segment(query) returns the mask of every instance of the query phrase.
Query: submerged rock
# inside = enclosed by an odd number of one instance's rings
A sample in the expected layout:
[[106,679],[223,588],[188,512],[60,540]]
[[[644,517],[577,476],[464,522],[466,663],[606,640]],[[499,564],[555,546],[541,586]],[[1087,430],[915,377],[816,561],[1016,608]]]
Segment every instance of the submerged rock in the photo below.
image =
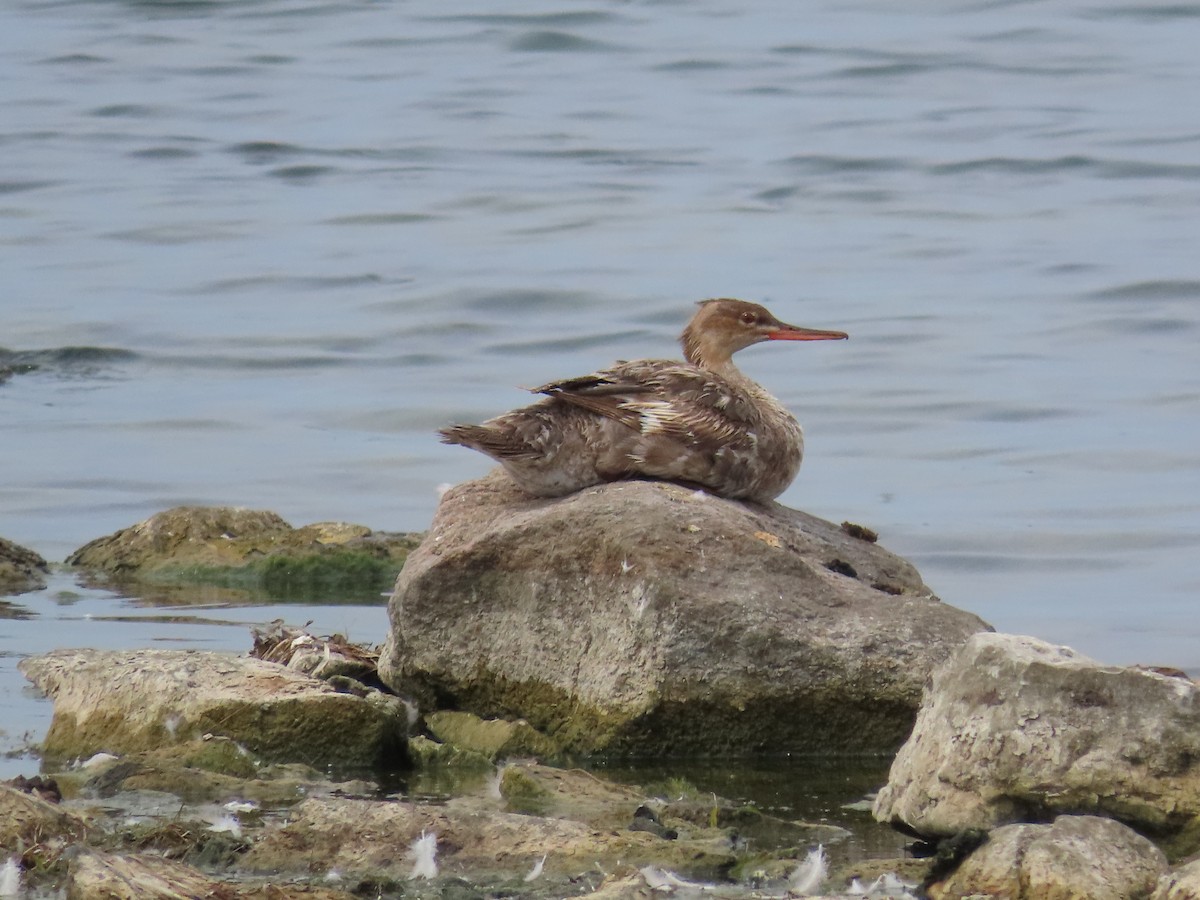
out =
[[1028,637],[1000,634],[978,634],[934,674],[911,737],[894,760],[888,782],[876,798],[874,816],[927,836],[945,836],[976,828],[988,829],[1013,822],[1043,821],[1061,812],[1105,814],[1159,836],[1193,829],[1200,807],[1200,687],[1190,679],[1136,667],[1106,667],[1072,650]]
[[410,556],[390,602],[391,629],[380,658],[380,677],[400,694],[416,698],[425,710],[456,707],[486,717],[523,718],[568,751],[740,754],[792,751],[879,753],[896,749],[910,730],[926,675],[973,633],[988,628],[982,619],[939,602],[908,562],[834,524],[775,504],[757,505],[722,499],[673,484],[635,481],[598,486],[561,499],[530,499],[499,473],[446,492],[427,538]]
[[1064,900],[1137,900],[1148,896],[1167,869],[1166,857],[1151,842],[1117,821],[1093,816],[1060,816],[1051,824],[1013,824],[994,830],[985,844],[968,857],[948,879],[928,887],[930,900],[959,900],[966,897],[1057,898]]
[[420,535],[377,533],[361,525],[327,522],[294,528],[273,512],[240,508],[183,506],[161,512],[144,521],[82,546],[66,562],[111,581],[218,584],[262,589],[272,593],[290,595],[335,590],[377,591],[388,586],[420,539]]
[[137,651],[62,650],[23,660],[18,668],[55,701],[53,718],[44,743],[45,755],[60,758],[87,757],[102,750],[111,753],[134,752],[188,741],[209,733],[237,741],[262,762],[303,762],[313,766],[362,767],[401,762],[407,727],[407,711],[398,699],[375,692],[366,698],[337,691],[321,680],[269,662],[212,652],[147,650]]
[[38,554],[3,538],[0,538],[0,594],[16,594],[43,589],[46,585],[45,577],[50,570],[47,561]]

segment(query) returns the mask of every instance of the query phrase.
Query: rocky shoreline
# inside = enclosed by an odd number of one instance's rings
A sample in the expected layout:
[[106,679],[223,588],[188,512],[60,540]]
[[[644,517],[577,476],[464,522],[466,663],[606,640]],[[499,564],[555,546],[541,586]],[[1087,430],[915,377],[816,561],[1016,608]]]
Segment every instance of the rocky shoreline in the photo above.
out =
[[[90,543],[68,559],[82,581],[158,591],[193,583],[279,591],[376,592],[394,579],[389,630],[378,651],[276,624],[257,632],[251,654],[65,649],[22,660],[20,669],[55,702],[40,777],[0,785],[0,884],[76,897],[784,897],[791,896],[1186,898],[1200,897],[1200,715],[1196,683],[1179,672],[1102,664],[1032,638],[995,633],[980,619],[939,601],[910,564],[882,548],[867,528],[827,522],[775,504],[743,504],[667,484],[624,481],[551,501],[529,499],[496,474],[448,491],[426,535],[390,535],[336,522],[293,528],[270,512],[182,506]],[[874,816],[912,837],[920,859],[838,860],[840,829],[829,823],[797,821],[693,791],[638,788],[572,767],[575,760],[619,756],[751,758],[770,753],[894,756],[889,778],[873,799]],[[10,595],[41,588],[48,565],[35,554],[0,539],[0,590]],[[443,774],[465,786],[432,802],[389,786],[399,773]]]

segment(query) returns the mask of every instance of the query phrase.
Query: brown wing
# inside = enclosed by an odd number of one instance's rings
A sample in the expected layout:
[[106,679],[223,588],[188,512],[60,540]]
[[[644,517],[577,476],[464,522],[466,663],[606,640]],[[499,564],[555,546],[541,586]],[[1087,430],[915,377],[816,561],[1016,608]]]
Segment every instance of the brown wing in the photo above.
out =
[[760,417],[751,399],[711,372],[687,364],[661,360],[645,360],[619,364],[610,369],[590,375],[542,386],[535,391],[620,423],[645,435],[663,435],[690,446],[715,448],[751,439]]

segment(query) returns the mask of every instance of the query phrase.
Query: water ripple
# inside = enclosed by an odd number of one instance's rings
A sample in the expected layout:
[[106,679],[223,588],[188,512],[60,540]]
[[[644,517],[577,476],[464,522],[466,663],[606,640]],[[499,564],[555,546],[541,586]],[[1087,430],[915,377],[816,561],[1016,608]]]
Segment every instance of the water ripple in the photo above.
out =
[[50,371],[62,376],[79,377],[90,377],[111,366],[139,358],[133,351],[119,348],[87,346],[67,346],[36,350],[13,350],[0,347],[0,385],[14,375]]
[[48,180],[4,180],[0,182],[0,195],[33,191],[56,186],[59,182]]
[[148,105],[126,103],[128,104],[112,104],[96,108],[90,111],[90,115],[103,118],[151,118],[160,116],[164,112],[161,108]]
[[511,13],[478,13],[450,14],[424,17],[424,21],[441,22],[464,22],[491,25],[550,26],[569,26],[611,22],[617,18],[613,13],[590,11],[563,12],[523,14]]
[[623,330],[568,337],[491,344],[484,347],[484,352],[506,355],[581,350],[611,345],[620,346],[624,343],[652,336],[650,332],[642,330]]
[[191,288],[183,289],[179,293],[205,295],[263,290],[278,293],[279,289],[323,292],[361,286],[372,286],[385,283],[385,278],[375,273],[363,273],[350,275],[300,276],[288,274],[261,275],[204,282]]
[[617,46],[600,41],[583,38],[566,32],[551,30],[537,30],[518,36],[509,42],[510,49],[519,52],[573,52],[612,53],[621,50]]
[[1200,300],[1200,280],[1184,279],[1164,279],[1134,282],[1094,291],[1085,295],[1085,299],[1108,301],[1182,300]]

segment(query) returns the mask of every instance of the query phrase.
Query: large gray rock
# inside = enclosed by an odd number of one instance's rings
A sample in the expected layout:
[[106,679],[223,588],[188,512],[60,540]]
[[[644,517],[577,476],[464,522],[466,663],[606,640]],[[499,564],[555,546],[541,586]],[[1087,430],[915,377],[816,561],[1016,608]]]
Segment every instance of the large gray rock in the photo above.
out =
[[989,627],[979,618],[939,602],[910,564],[847,529],[777,504],[757,505],[722,499],[673,484],[631,481],[596,487],[559,499],[530,499],[499,472],[446,492],[426,540],[409,556],[390,603],[391,628],[378,667],[385,683],[429,709],[454,707],[486,716],[522,717],[572,751],[755,753],[761,751],[892,752],[909,732],[927,674],[971,634]]
[[1192,680],[1141,668],[1106,667],[1074,651],[1028,637],[1000,634],[977,634],[934,674],[912,734],[895,759],[887,785],[879,792],[874,811],[878,819],[900,824],[927,836],[947,836],[969,828],[988,829],[1011,822],[1044,820],[1059,812],[1095,812],[1160,834],[1186,829],[1200,811],[1200,690]]
[[998,828],[949,878],[928,888],[930,900],[959,900],[970,897],[997,898],[1027,898],[1041,900],[1140,900],[1149,896],[1161,876],[1167,872],[1167,858],[1150,841],[1112,819],[1089,816],[1061,816],[1051,824],[1015,824]]
[[364,697],[338,692],[323,681],[271,662],[210,652],[149,650],[132,651],[62,650],[20,661],[19,669],[54,700],[54,715],[42,748],[46,756],[61,759],[87,757],[98,752],[127,753],[180,743],[211,733],[238,741],[260,760],[270,762],[303,762],[315,766],[361,767],[402,761],[408,714],[398,699],[378,693]]

